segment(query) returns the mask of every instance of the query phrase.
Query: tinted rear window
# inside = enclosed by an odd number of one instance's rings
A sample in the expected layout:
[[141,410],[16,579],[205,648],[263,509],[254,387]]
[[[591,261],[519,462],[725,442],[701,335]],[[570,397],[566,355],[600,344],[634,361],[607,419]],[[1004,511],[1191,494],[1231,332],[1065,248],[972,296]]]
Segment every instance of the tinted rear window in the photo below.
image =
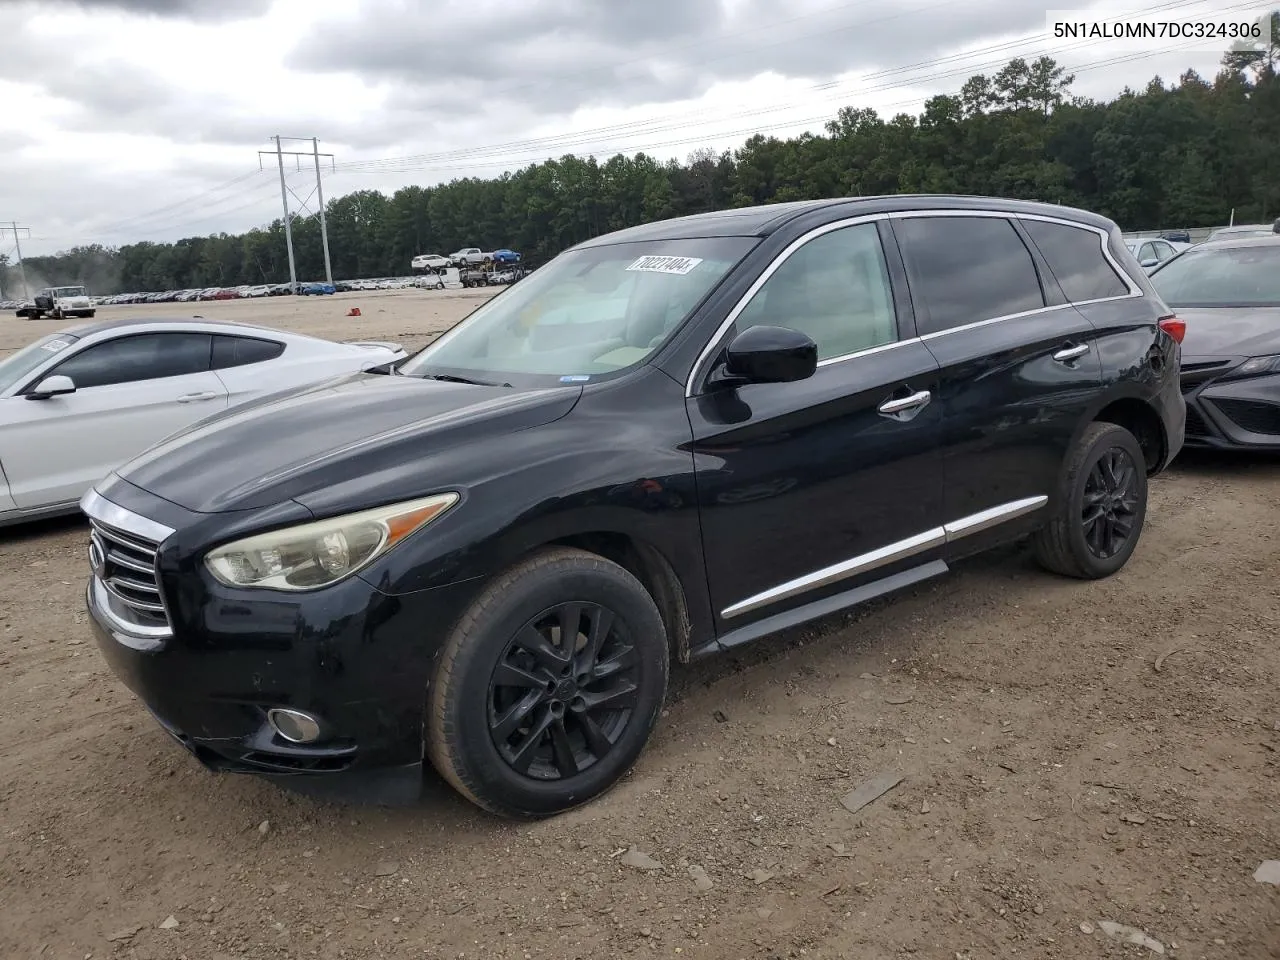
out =
[[280,356],[284,350],[284,345],[274,341],[253,338],[223,335],[215,335],[213,345],[213,369],[220,369],[270,360]]
[[1047,262],[1067,298],[1074,302],[1079,302],[1121,296],[1128,293],[1127,286],[1103,254],[1101,236],[1092,230],[1036,220],[1023,220],[1023,225]]
[[907,268],[912,297],[917,307],[917,330],[921,336],[976,322],[1045,307],[1045,303],[1032,256],[1011,222],[1003,217],[925,217],[900,220],[894,225]]

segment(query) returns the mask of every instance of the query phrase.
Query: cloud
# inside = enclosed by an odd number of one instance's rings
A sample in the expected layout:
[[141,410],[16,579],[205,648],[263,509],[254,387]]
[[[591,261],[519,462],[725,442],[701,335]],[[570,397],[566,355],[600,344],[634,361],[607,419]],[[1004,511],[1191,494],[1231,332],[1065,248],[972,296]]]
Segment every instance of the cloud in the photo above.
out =
[[1020,0],[972,0],[964,5],[925,0],[906,9],[892,0],[818,5],[816,0],[783,6],[772,0],[737,0],[733,2],[670,0],[600,2],[596,0],[545,0],[514,5],[480,0],[440,7],[428,17],[423,6],[399,0],[363,0],[354,14],[315,23],[286,59],[288,67],[319,73],[342,72],[395,86],[399,96],[420,109],[452,113],[467,110],[485,98],[502,97],[540,115],[568,114],[584,106],[617,107],[695,98],[718,83],[740,81],[769,71],[784,77],[821,79],[846,72],[923,61],[933,53],[990,36],[995,25],[1001,33],[1039,30],[1044,13]]
[[81,66],[73,71],[52,72],[44,79],[43,88],[48,94],[74,103],[86,116],[101,118],[105,127],[118,128],[121,124],[166,108],[173,104],[174,90],[157,75],[138,68],[128,61],[114,59]]
[[256,18],[264,14],[270,9],[272,0],[46,0],[46,6],[74,6],[93,12],[104,11],[121,12],[142,16],[149,16],[205,22],[221,22]]
[[[277,215],[280,191],[272,157],[259,175],[257,151],[271,149],[270,136],[317,136],[341,167],[325,196],[366,188],[388,190],[462,176],[488,176],[564,153],[650,152],[661,158],[686,156],[695,147],[733,148],[755,129],[783,136],[813,128],[845,103],[913,113],[928,94],[955,91],[971,73],[991,73],[1012,56],[1034,57],[1040,49],[1011,40],[1043,31],[1043,10],[1020,0],[649,0],[14,0],[0,0],[0,33],[8,42],[0,73],[0,211],[34,225],[31,254],[94,239],[118,243],[247,228]],[[1074,92],[1106,99],[1159,73],[1170,79],[1192,64],[1211,77],[1216,56],[1176,53],[1147,60],[1086,66],[1115,56],[1093,48],[1059,58],[1078,74]],[[285,166],[303,197],[310,188],[305,161]],[[971,59],[948,59],[963,49],[978,50]],[[369,163],[385,156],[416,159]]]

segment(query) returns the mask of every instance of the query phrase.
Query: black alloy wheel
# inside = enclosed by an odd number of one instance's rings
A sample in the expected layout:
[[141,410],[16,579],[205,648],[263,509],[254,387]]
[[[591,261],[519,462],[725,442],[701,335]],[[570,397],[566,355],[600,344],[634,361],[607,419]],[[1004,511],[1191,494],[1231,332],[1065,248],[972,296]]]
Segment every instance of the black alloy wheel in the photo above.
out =
[[1114,557],[1124,548],[1133,532],[1138,506],[1137,480],[1138,468],[1128,451],[1118,446],[1106,450],[1095,462],[1088,475],[1085,486],[1081,519],[1086,543],[1094,556],[1104,560]]
[[1032,544],[1040,565],[1061,575],[1084,579],[1099,579],[1115,573],[1125,565],[1136,548],[1144,524],[1148,497],[1148,477],[1146,459],[1135,435],[1120,425],[1099,421],[1088,424],[1064,460],[1057,490],[1050,496],[1045,525],[1034,534]]
[[516,772],[545,781],[575,776],[607,757],[625,728],[637,699],[638,657],[614,611],[595,603],[572,602],[559,604],[527,622],[510,642],[494,670],[489,691],[489,729],[501,756]]
[[552,547],[539,551],[489,580],[447,637],[429,688],[425,748],[433,767],[462,795],[483,808],[503,816],[529,818],[550,816],[581,805],[610,789],[638,759],[661,712],[668,677],[669,655],[665,627],[655,602],[639,580],[619,564],[578,548]]

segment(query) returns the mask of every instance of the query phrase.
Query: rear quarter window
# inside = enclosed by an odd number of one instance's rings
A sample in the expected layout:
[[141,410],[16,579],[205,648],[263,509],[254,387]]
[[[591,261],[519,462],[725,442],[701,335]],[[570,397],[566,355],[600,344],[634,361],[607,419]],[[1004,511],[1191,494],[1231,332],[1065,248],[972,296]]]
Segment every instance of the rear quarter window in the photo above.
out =
[[284,344],[275,341],[246,337],[223,335],[215,335],[213,339],[212,365],[214,369],[220,369],[262,362],[278,358],[284,351]]
[[1130,290],[1105,256],[1102,249],[1103,239],[1097,232],[1085,228],[1034,220],[1021,220],[1022,224],[1045,259],[1067,298],[1074,303],[1127,295]]

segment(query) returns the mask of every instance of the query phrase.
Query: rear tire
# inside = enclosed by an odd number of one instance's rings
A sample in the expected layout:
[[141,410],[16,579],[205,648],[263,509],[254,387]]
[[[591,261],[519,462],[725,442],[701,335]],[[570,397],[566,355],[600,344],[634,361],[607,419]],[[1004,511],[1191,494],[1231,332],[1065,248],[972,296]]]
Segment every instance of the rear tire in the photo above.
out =
[[1144,524],[1148,497],[1148,481],[1144,455],[1138,442],[1131,432],[1112,423],[1096,422],[1089,424],[1063,465],[1058,488],[1050,504],[1050,521],[1032,537],[1037,562],[1054,573],[1080,579],[1100,579],[1116,573],[1126,564],[1136,548]]
[[[445,645],[428,695],[427,755],[440,774],[465,797],[486,810],[506,817],[541,818],[582,805],[610,789],[639,758],[661,711],[668,678],[668,648],[664,625],[655,603],[637,579],[616,563],[578,549],[556,548],[540,552],[495,578],[455,627]],[[561,640],[571,629],[574,635],[568,654]]]

